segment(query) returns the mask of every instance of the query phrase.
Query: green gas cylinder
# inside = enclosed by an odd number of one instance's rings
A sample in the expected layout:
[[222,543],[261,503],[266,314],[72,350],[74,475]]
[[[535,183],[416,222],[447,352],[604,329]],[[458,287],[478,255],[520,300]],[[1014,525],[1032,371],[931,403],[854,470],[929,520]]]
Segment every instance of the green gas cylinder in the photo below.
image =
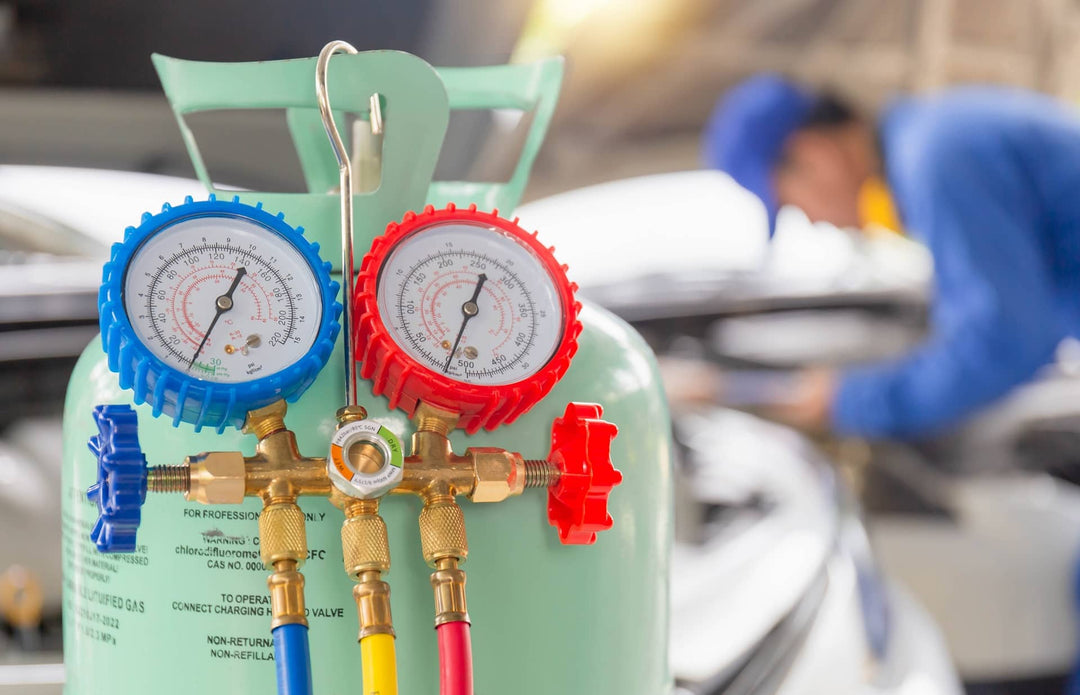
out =
[[[477,692],[651,695],[672,690],[667,662],[669,553],[671,541],[670,423],[654,360],[645,343],[624,323],[600,309],[586,305],[579,351],[564,378],[525,416],[492,432],[451,435],[456,451],[469,446],[498,446],[540,459],[549,451],[551,425],[570,401],[597,402],[620,431],[610,452],[625,481],[609,497],[614,526],[590,546],[563,546],[546,520],[546,495],[526,494],[495,505],[464,505],[470,549],[467,565]],[[98,340],[83,353],[70,382],[64,417],[63,505],[64,643],[68,694],[125,693],[267,693],[275,688],[266,571],[259,559],[256,498],[239,505],[204,506],[173,496],[152,497],[144,507],[135,554],[101,555],[88,538],[98,510],[84,495],[96,477],[96,465],[86,443],[97,430],[90,412],[95,405],[133,402],[109,368]],[[342,111],[363,113],[372,92],[385,100],[381,183],[376,192],[355,196],[357,252],[361,256],[387,223],[428,202],[472,202],[509,211],[515,205],[553,109],[562,63],[437,71],[418,58],[391,51],[340,57],[331,78]],[[314,59],[242,64],[195,63],[154,58],[203,183],[215,190],[183,117],[192,111],[227,108],[285,108],[311,194],[242,193],[243,200],[281,211],[321,244],[327,261],[340,255],[334,158],[321,132],[314,101]],[[309,556],[304,569],[315,693],[344,693],[361,689],[352,583],[342,570],[341,512],[321,497],[299,500],[307,521]],[[417,522],[421,502],[412,497],[390,497],[381,505],[392,545],[391,585],[401,693],[435,693],[439,687],[429,570],[422,559]],[[451,108],[508,107],[534,111],[534,125],[512,181],[498,185],[430,181]],[[335,411],[344,401],[341,337],[337,349],[310,389],[290,407],[286,419],[305,455],[324,456],[336,424]],[[153,417],[149,406],[137,406],[142,447],[151,464],[173,464],[201,451],[254,450],[254,438],[230,429],[221,434]],[[361,381],[358,399],[372,418],[405,439],[413,424]]]

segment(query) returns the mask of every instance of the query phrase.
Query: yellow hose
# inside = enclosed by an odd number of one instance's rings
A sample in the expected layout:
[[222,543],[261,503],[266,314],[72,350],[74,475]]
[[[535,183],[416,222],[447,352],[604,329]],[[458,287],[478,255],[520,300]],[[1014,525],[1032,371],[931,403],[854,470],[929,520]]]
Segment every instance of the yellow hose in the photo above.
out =
[[360,639],[363,695],[398,695],[397,679],[395,643],[394,637],[388,634],[374,634]]

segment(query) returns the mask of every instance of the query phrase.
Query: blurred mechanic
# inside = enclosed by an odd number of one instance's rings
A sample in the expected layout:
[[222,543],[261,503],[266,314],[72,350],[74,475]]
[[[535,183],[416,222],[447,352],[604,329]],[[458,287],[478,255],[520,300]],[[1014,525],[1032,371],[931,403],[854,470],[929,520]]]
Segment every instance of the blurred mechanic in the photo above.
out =
[[1080,334],[1080,121],[1069,107],[1036,93],[992,88],[963,88],[894,102],[873,122],[834,96],[813,91],[771,74],[750,79],[723,96],[704,134],[704,153],[708,165],[724,171],[764,201],[772,231],[780,205],[797,205],[813,222],[825,221],[841,227],[861,227],[859,193],[874,178],[886,181],[904,228],[925,241],[934,258],[936,283],[932,334],[927,343],[897,361],[836,373],[820,369],[803,374],[779,416],[800,426],[865,436],[919,436],[954,423],[1027,381],[1052,359],[1062,338]]

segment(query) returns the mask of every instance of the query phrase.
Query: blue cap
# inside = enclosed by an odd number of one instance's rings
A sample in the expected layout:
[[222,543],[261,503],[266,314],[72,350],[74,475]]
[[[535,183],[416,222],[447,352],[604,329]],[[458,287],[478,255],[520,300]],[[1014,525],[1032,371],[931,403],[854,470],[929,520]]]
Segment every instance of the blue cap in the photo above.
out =
[[779,159],[786,139],[805,122],[817,102],[813,92],[775,74],[765,74],[748,79],[727,92],[718,103],[707,125],[703,140],[703,157],[707,166],[726,172],[740,185],[757,195],[765,205],[768,216],[770,235],[775,231],[778,203],[772,180],[772,170]]

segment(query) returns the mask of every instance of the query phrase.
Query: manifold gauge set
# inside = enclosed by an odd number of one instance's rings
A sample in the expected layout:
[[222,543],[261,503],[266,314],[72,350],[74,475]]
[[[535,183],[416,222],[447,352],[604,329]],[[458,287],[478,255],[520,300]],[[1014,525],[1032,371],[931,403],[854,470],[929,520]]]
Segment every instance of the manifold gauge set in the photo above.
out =
[[[342,511],[342,553],[357,607],[364,693],[396,694],[395,634],[390,608],[388,528],[379,511],[386,496],[419,496],[422,552],[431,573],[443,694],[472,694],[470,623],[462,565],[469,552],[459,497],[492,504],[537,487],[547,493],[547,518],[564,544],[589,544],[614,523],[607,510],[608,494],[622,479],[609,457],[617,426],[603,420],[600,404],[572,403],[551,424],[549,454],[532,460],[513,450],[477,446],[456,454],[448,437],[457,427],[470,434],[512,423],[547,396],[570,367],[582,328],[574,287],[548,247],[514,221],[467,203],[406,213],[376,238],[354,273],[351,172],[329,108],[325,77],[330,54],[355,51],[339,41],[323,49],[315,82],[326,129],[341,166],[342,287],[331,278],[331,265],[283,215],[233,199],[188,200],[144,216],[112,250],[99,296],[102,343],[111,369],[136,402],[180,427],[238,429],[257,438],[254,456],[235,451],[192,453],[180,465],[149,465],[139,445],[137,414],[128,405],[101,405],[93,410],[99,433],[90,440],[99,478],[87,493],[101,513],[90,537],[102,552],[133,552],[147,493],[182,493],[188,501],[214,505],[259,498],[258,550],[267,578],[279,692],[306,694],[312,690],[302,567],[309,556],[300,496],[323,497]],[[303,454],[285,420],[287,405],[301,398],[340,346],[345,369],[342,401],[301,406],[331,409],[337,425],[321,451]],[[356,376],[369,380],[372,393],[414,420],[410,439],[371,419],[357,397]],[[371,122],[382,122],[375,94]],[[139,538],[153,543],[150,527]]]

